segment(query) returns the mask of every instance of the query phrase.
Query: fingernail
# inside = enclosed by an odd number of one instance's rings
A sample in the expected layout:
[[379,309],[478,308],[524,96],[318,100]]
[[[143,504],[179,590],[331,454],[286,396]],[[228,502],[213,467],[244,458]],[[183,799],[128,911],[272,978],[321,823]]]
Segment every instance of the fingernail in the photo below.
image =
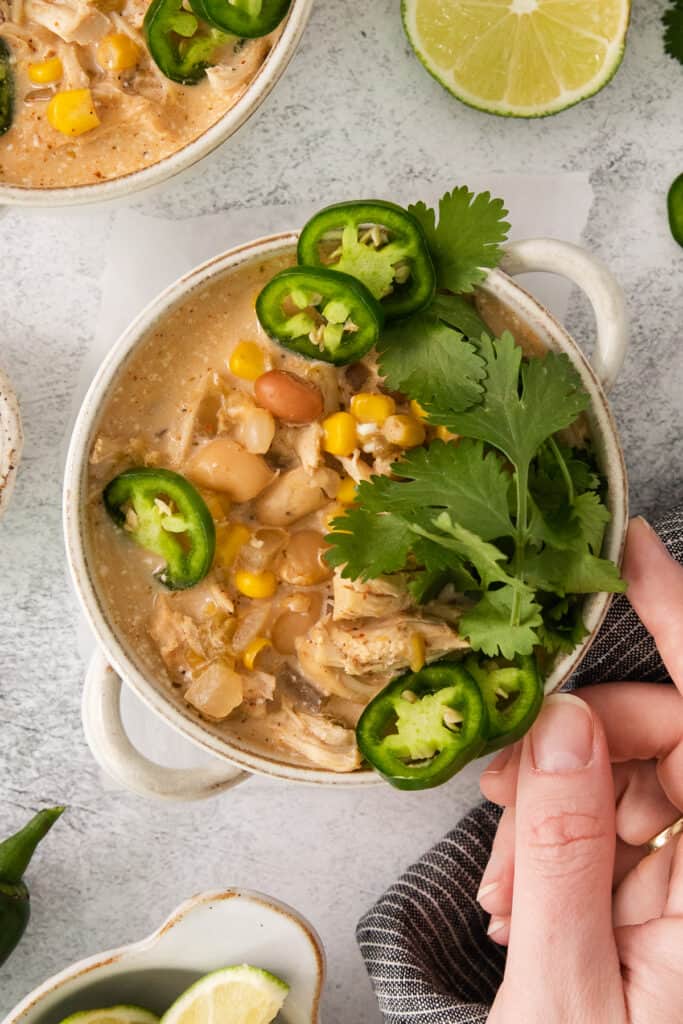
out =
[[585,768],[591,762],[593,750],[593,722],[592,713],[584,701],[571,694],[557,694],[546,698],[541,712],[531,731],[531,754],[536,769],[541,772],[553,774],[567,773]]
[[514,751],[514,745],[509,745],[500,752],[487,767],[482,774],[499,774],[503,771],[510,760]]
[[635,521],[639,522],[641,524],[645,527],[652,533],[656,535],[656,531],[654,529],[645,517],[641,515],[635,517]]
[[491,937],[501,932],[504,928],[506,924],[506,918],[491,916],[488,928],[487,929],[487,934]]
[[476,898],[478,902],[487,895],[497,890],[500,886],[500,882],[495,881],[482,886],[478,891]]

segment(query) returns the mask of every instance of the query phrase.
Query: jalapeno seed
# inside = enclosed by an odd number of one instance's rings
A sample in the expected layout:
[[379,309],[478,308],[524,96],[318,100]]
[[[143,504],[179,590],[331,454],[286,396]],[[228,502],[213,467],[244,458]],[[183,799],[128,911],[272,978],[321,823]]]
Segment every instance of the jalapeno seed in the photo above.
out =
[[291,373],[279,370],[272,370],[258,377],[254,386],[254,392],[257,403],[278,418],[289,423],[308,423],[318,419],[322,415],[324,406],[322,393],[318,387]]

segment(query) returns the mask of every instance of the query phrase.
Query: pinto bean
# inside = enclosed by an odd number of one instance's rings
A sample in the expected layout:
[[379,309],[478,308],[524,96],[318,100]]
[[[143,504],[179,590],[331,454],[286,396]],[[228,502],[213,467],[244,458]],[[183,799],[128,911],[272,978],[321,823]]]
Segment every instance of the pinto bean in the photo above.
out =
[[254,394],[257,403],[282,421],[290,423],[308,423],[320,418],[323,412],[323,396],[318,387],[293,374],[279,370],[272,370],[258,377],[254,386]]
[[235,502],[246,502],[258,496],[273,479],[273,472],[261,456],[246,451],[230,438],[220,437],[203,445],[192,454],[185,464],[185,470],[190,480],[202,487],[228,494]]

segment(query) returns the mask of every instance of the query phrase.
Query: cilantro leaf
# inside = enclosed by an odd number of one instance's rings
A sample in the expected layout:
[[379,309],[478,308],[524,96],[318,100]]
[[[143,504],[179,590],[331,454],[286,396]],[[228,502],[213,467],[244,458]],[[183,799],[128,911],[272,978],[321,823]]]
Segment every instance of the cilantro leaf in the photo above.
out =
[[676,59],[683,64],[683,4],[680,0],[676,0],[665,13],[662,20],[665,28],[664,39],[665,50],[672,57]]
[[409,207],[409,211],[418,219],[425,233],[436,269],[438,287],[458,293],[472,291],[475,284],[486,277],[486,268],[496,267],[502,256],[501,244],[506,240],[510,226],[504,219],[508,214],[501,199],[492,199],[488,191],[475,196],[465,185],[445,194],[439,201],[439,217],[437,225],[435,211],[420,202]]
[[[462,334],[447,325],[432,312],[427,311],[393,324],[383,332],[378,343],[379,369],[390,388],[403,392],[425,406],[434,404],[441,408],[464,410],[481,399],[483,390],[480,382],[485,374],[483,362],[472,345],[464,339]],[[452,387],[454,380],[458,382],[457,388]]]
[[518,469],[527,469],[537,450],[544,441],[558,431],[570,425],[588,405],[588,395],[582,388],[580,378],[567,356],[550,352],[543,358],[534,358],[522,364],[522,351],[508,331],[495,341],[484,335],[481,340],[480,353],[485,361],[487,373],[486,388],[482,403],[466,411],[445,411],[429,408],[430,420],[444,425],[453,432],[480,439],[502,450]]
[[331,524],[333,532],[327,535],[326,540],[331,546],[324,556],[331,566],[344,565],[342,574],[345,578],[358,579],[368,579],[401,570],[405,566],[412,547],[414,536],[409,526],[404,520],[389,513],[377,515],[361,507],[353,507],[348,510],[344,516],[336,518]]
[[601,501],[598,494],[589,491],[577,496],[574,503],[574,512],[580,525],[581,534],[592,553],[597,555],[602,548],[605,530],[611,518],[610,512]]
[[620,578],[618,567],[611,561],[597,557],[586,549],[582,551],[570,550],[556,550],[546,547],[541,553],[528,555],[524,564],[524,578],[532,587],[553,592],[562,596],[566,594],[587,594],[597,592],[624,593],[627,588],[626,582]]
[[448,536],[445,536],[431,532],[416,524],[412,527],[415,532],[437,544],[456,553],[462,560],[474,566],[485,589],[493,582],[503,582],[511,586],[523,587],[522,583],[507,572],[502,563],[507,564],[507,557],[498,547],[482,539],[479,535],[452,521],[448,513],[443,512],[434,521],[434,526]]
[[474,607],[463,614],[459,623],[461,634],[468,638],[473,649],[492,657],[499,655],[512,660],[516,654],[527,655],[531,654],[535,645],[539,643],[538,628],[542,626],[541,606],[534,601],[532,594],[524,592],[521,597],[517,624],[511,624],[515,589],[510,586],[504,586],[499,589],[487,591],[482,598]]
[[460,332],[467,338],[477,341],[484,334],[488,332],[488,328],[478,313],[474,305],[462,295],[443,293],[438,293],[434,298],[429,308],[441,321]]
[[453,519],[485,540],[515,535],[508,508],[508,497],[511,481],[501,458],[493,451],[485,452],[481,442],[464,439],[456,446],[435,439],[427,448],[415,448],[391,468],[399,480],[378,476],[359,485],[357,497],[362,505],[376,512],[389,511],[430,526],[439,511],[446,510]]
[[542,595],[539,599],[543,609],[543,623],[537,630],[540,641],[544,647],[550,654],[563,653],[571,653],[583,640],[588,634],[582,616],[581,597],[566,597],[548,605],[548,595]]

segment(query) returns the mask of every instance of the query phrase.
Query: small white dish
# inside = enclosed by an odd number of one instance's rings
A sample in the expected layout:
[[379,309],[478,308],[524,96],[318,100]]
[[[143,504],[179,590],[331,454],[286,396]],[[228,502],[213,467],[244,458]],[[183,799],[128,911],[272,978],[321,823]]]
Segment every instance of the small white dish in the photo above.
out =
[[291,988],[277,1024],[318,1024],[325,971],[325,957],[322,943],[312,925],[287,905],[257,892],[232,889],[195,896],[177,908],[155,933],[142,941],[90,957],[77,963],[49,979],[24,998],[6,1017],[1,1024],[56,1024],[72,1013],[119,1004],[137,1004],[161,1015],[187,987],[207,973],[230,965],[246,963],[265,969],[286,981]]
[[0,370],[0,519],[6,510],[13,491],[23,446],[23,434],[17,398],[8,378]]
[[106,181],[91,184],[59,188],[26,188],[0,183],[0,205],[47,207],[82,205],[119,199],[159,184],[191,167],[225,142],[251,117],[275,86],[287,67],[295,52],[310,16],[314,0],[293,0],[277,42],[244,92],[219,120],[196,139],[169,156],[146,168]]
[[[117,783],[142,795],[171,800],[192,800],[213,796],[241,782],[254,773],[307,784],[343,787],[374,785],[382,780],[368,767],[346,774],[304,767],[264,746],[251,746],[195,713],[163,680],[154,678],[125,638],[113,628],[98,590],[90,563],[85,519],[88,461],[100,413],[132,352],[155,326],[195,290],[250,263],[296,250],[297,234],[292,232],[257,240],[235,248],[195,268],[164,291],[137,317],[105,358],[83,402],[72,435],[65,472],[64,521],[67,556],[75,589],[99,646],[87,672],[82,705],[85,736],[98,763]],[[624,298],[620,287],[608,269],[587,251],[559,240],[542,238],[509,243],[500,269],[491,271],[480,288],[501,303],[549,349],[568,355],[591,398],[588,419],[600,466],[608,481],[608,502],[612,518],[606,533],[604,556],[620,563],[628,521],[626,472],[616,426],[606,396],[623,364],[628,338]],[[148,759],[130,743],[121,718],[120,699],[122,680],[162,719],[206,752],[217,755],[214,766],[186,769],[163,767]],[[566,276],[586,293],[594,309],[597,328],[594,365],[590,363],[577,343],[540,303],[512,279],[518,274],[541,271]],[[559,660],[546,682],[546,693],[559,689],[574,671],[590,646],[610,604],[611,594],[593,594],[584,604],[584,619],[589,635],[572,653]]]

